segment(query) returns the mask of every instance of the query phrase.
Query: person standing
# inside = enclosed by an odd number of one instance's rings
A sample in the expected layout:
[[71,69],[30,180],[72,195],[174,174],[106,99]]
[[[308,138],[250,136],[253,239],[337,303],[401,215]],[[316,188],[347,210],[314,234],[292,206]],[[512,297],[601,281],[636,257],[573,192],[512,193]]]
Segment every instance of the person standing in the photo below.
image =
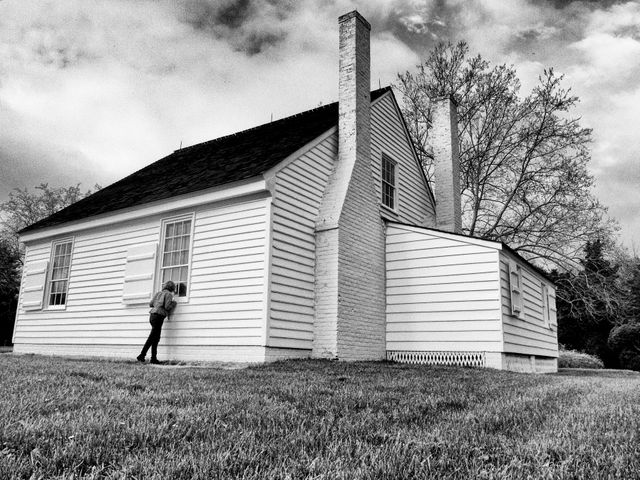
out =
[[145,357],[150,347],[151,349],[151,364],[160,364],[157,358],[157,348],[161,335],[162,328],[164,320],[172,311],[176,305],[176,301],[173,300],[173,294],[175,291],[175,284],[171,281],[167,281],[164,285],[162,290],[155,294],[149,304],[151,308],[149,321],[151,325],[151,331],[145,344],[140,354],[136,359],[140,362],[145,362]]

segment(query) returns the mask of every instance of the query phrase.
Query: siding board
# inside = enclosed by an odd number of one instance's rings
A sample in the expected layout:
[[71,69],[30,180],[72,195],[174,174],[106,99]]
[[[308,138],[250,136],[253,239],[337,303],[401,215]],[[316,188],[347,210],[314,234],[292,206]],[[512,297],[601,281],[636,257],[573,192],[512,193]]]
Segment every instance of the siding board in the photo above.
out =
[[[216,346],[257,346],[265,344],[261,339],[265,323],[263,312],[266,245],[267,198],[194,208],[195,218],[190,279],[190,296],[187,302],[179,303],[175,313],[165,324],[161,345],[178,349],[200,345]],[[71,267],[67,305],[65,310],[43,310],[27,312],[20,308],[17,316],[15,345],[72,345],[85,346],[136,345],[141,347],[149,331],[147,306],[127,306],[120,300],[128,246],[160,241],[160,221],[167,217],[152,217],[134,225],[124,224],[105,229],[83,231],[74,236],[74,248]],[[50,258],[50,241],[28,245],[26,263]]]
[[[550,328],[546,326],[543,317],[542,284],[546,285],[552,294],[555,294],[554,286],[548,281],[515,256],[508,252],[502,250],[500,257],[501,302],[504,327],[504,338],[505,352],[527,355],[536,355],[552,357],[558,357],[557,330],[557,323],[553,322]],[[509,262],[514,262],[521,266],[523,296],[524,318],[514,317],[511,313],[511,297],[509,283]]]
[[381,201],[381,164],[382,152],[398,163],[398,202],[397,215],[399,221],[418,225],[435,226],[435,209],[425,183],[424,178],[412,152],[410,141],[406,136],[404,127],[394,105],[394,100],[388,95],[383,97],[374,104],[371,110],[371,133],[372,173],[376,190],[376,198]]
[[273,241],[271,275],[271,287],[269,335],[268,345],[274,347],[308,349],[312,349],[314,314],[315,250],[315,224],[323,194],[337,154],[337,134],[332,134],[276,173],[275,180],[275,193],[272,205],[273,209]]
[[500,286],[498,279],[498,250],[457,239],[453,240],[432,231],[395,224],[387,224],[387,350],[416,351],[500,351],[502,347],[501,309]]

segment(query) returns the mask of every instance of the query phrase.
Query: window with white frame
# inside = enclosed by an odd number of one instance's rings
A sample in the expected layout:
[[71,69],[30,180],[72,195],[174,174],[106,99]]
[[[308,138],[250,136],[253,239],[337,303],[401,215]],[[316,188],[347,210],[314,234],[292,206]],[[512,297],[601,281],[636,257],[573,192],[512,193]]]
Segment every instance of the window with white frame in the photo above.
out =
[[520,266],[515,263],[510,263],[509,268],[509,277],[511,297],[511,314],[520,318],[524,318],[522,286],[522,270]]
[[192,229],[193,221],[191,217],[169,220],[163,223],[163,234],[162,251],[160,269],[160,277],[162,284],[170,280],[176,284],[176,290],[175,295],[178,297],[187,297],[188,293],[188,285]]
[[48,299],[47,306],[66,306],[70,271],[72,248],[73,243],[72,240],[64,240],[62,241],[54,242],[52,246],[52,251],[51,270],[49,278],[48,290]]
[[381,185],[382,204],[390,209],[395,210],[397,206],[397,163],[384,154],[382,156]]

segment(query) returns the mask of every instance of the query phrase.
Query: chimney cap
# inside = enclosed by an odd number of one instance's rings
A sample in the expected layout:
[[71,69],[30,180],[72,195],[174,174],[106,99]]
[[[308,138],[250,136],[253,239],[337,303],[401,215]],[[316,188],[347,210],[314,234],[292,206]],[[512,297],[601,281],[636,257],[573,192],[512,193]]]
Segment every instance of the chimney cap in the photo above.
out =
[[452,104],[456,107],[458,107],[458,103],[455,99],[453,94],[449,94],[447,95],[437,96],[432,98],[433,103],[434,102],[440,102],[448,100],[450,100]]
[[371,30],[371,26],[369,22],[356,10],[346,13],[339,17],[338,21],[341,23],[345,22],[349,20],[354,17],[362,22],[365,27],[369,30]]

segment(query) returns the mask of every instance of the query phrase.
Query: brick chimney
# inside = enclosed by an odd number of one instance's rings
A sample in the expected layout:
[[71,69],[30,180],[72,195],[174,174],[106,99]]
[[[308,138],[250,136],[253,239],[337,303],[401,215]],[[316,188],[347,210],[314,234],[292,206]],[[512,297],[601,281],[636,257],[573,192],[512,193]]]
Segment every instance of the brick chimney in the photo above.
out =
[[312,356],[348,360],[379,360],[385,357],[385,249],[384,226],[380,216],[379,205],[372,173],[370,136],[370,25],[356,10],[339,17],[339,105],[338,150],[334,167],[325,190],[316,225],[316,264],[314,337]]
[[461,233],[461,206],[459,173],[460,169],[459,162],[459,148],[457,130],[457,114],[456,105],[452,98],[447,96],[438,98],[432,100],[432,126],[429,134],[433,148],[434,162],[434,186],[436,201],[436,224],[438,229],[455,233]]
[[347,162],[353,164],[358,154],[370,160],[370,29],[370,25],[356,10],[339,17],[339,163]]

